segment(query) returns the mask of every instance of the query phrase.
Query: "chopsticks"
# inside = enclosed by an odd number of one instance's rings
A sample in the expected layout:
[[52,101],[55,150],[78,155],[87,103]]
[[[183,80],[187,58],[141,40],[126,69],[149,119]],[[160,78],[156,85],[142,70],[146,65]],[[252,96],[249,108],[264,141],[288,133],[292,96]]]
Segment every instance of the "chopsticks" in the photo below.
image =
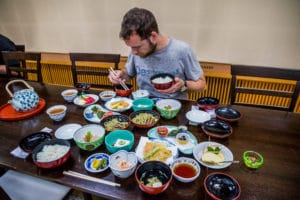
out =
[[[121,80],[120,79],[120,83],[122,87],[126,90],[130,90],[129,89],[125,83]],[[111,66],[108,70],[112,73],[113,73],[114,76],[118,76],[117,75],[113,68]]]
[[122,186],[118,183],[113,182],[98,178],[93,177],[86,175],[73,171],[69,171],[71,170],[67,171],[64,171],[63,174],[66,175],[82,179],[91,181],[104,184],[117,187],[118,187]]

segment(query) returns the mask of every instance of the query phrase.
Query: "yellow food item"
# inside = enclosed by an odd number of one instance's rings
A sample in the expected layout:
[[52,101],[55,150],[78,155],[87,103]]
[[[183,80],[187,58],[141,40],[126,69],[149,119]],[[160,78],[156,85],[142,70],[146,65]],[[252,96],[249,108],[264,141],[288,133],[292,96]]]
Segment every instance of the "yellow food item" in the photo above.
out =
[[144,159],[145,160],[157,160],[165,162],[168,158],[172,156],[172,151],[168,149],[164,143],[148,142],[147,142],[145,146],[143,151]]
[[[201,158],[203,162],[210,163],[210,164],[214,164],[222,162],[226,161],[225,160],[225,158],[222,152],[222,151],[219,147],[209,146],[205,148],[204,153],[203,153]],[[215,148],[219,148],[220,150],[217,151],[213,149],[217,149]]]
[[95,158],[92,163],[92,168],[97,169],[100,167],[101,161],[101,160]]
[[119,100],[121,101],[115,101],[110,103],[111,110],[112,109],[121,109],[125,108],[129,106],[129,103],[123,100]]

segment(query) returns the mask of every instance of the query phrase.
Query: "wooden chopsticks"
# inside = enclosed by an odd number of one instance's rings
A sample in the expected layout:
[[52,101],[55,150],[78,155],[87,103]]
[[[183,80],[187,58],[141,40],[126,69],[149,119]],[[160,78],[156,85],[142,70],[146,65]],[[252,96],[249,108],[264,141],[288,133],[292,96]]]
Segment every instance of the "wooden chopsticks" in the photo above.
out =
[[[129,89],[125,83],[121,80],[120,81],[121,86],[125,89],[123,90],[129,90]],[[110,69],[107,69],[116,76],[117,76],[117,75],[113,68],[111,66]]]
[[86,175],[73,171],[69,171],[71,170],[67,171],[64,171],[63,174],[66,175],[82,179],[91,181],[104,184],[112,186],[119,187],[121,186],[121,184],[113,182],[98,178]]

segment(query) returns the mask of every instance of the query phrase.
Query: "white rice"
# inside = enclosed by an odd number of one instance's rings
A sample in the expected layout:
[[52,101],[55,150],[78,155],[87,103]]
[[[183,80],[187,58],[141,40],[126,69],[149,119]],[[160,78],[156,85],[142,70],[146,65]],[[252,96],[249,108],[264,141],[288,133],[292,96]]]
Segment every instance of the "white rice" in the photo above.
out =
[[162,84],[167,83],[172,81],[172,78],[168,76],[164,77],[159,77],[152,80],[153,83],[158,84]]
[[41,151],[37,153],[37,161],[40,162],[50,162],[58,159],[64,155],[69,151],[70,147],[65,145],[53,144],[55,145],[45,145]]

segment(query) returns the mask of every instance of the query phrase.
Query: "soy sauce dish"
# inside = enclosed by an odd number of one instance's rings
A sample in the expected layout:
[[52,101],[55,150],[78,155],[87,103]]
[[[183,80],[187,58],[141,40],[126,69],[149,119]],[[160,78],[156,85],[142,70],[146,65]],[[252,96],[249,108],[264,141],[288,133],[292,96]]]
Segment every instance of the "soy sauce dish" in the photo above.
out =
[[200,174],[201,169],[197,161],[191,158],[183,157],[179,157],[172,163],[170,167],[171,167],[173,175],[177,180],[186,183],[191,182],[198,178]]
[[212,199],[216,200],[227,199],[234,200],[239,199],[241,193],[241,189],[239,184],[236,179],[229,175],[221,172],[215,172],[208,175],[207,176],[204,181],[204,187],[206,192]]

